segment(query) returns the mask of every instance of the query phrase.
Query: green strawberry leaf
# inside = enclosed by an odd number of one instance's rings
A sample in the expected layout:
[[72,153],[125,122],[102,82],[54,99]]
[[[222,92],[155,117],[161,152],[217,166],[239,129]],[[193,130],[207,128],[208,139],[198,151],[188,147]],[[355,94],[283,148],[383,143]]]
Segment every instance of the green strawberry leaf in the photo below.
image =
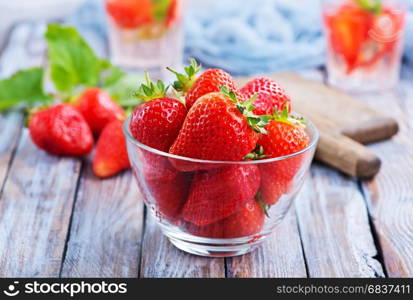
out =
[[260,205],[263,210],[264,214],[268,217],[270,217],[269,214],[269,210],[271,207],[271,206],[267,204],[267,203],[263,201],[262,196],[261,190],[260,192],[259,190],[256,196],[256,199]]
[[10,77],[0,81],[0,111],[3,111],[19,105],[26,107],[32,107],[37,104],[43,104],[51,102],[51,98],[43,92],[43,77],[44,73],[42,69],[38,67],[20,71],[15,73]]
[[302,126],[306,126],[307,124],[306,120],[302,117],[296,116],[288,113],[289,108],[287,104],[280,113],[275,106],[274,111],[274,112],[272,116],[270,116],[270,119],[277,120],[275,121],[283,122],[287,124],[294,125]]
[[135,97],[141,100],[145,101],[149,101],[153,99],[160,98],[164,97],[166,94],[169,87],[169,85],[165,86],[163,82],[160,80],[157,81],[156,84],[152,82],[149,76],[148,72],[145,72],[145,83],[142,83],[138,89],[135,93]]
[[378,14],[381,12],[382,8],[382,1],[380,0],[356,0],[356,3],[363,9],[371,12],[374,14]]
[[246,160],[254,160],[266,158],[267,156],[268,155],[264,154],[264,150],[263,146],[259,145],[257,145],[255,149],[250,153],[246,155],[243,159]]
[[201,70],[202,66],[198,64],[196,60],[192,58],[190,60],[190,65],[184,68],[185,74],[181,73],[178,72],[167,66],[167,70],[171,72],[175,75],[177,79],[172,85],[175,90],[181,92],[185,93],[186,92],[190,89],[196,80],[197,78],[197,73]]
[[116,84],[117,82],[122,80],[127,74],[119,68],[115,66],[112,65],[109,61],[105,60],[101,60],[101,67],[102,71],[100,75],[100,84],[104,87],[110,86]]
[[126,110],[132,109],[142,103],[142,101],[136,98],[135,94],[137,93],[137,87],[142,83],[143,79],[141,75],[130,74],[126,74],[113,82],[109,81],[103,87],[104,90],[110,94],[113,100],[114,100],[121,106]]
[[168,13],[168,9],[171,3],[171,0],[152,0],[153,6],[153,15],[156,21],[160,22],[166,19],[167,13]]
[[48,47],[48,55],[51,79],[58,91],[62,92],[69,93],[78,85],[91,86],[98,86],[101,71],[106,68],[105,63],[96,56],[94,52],[86,42],[79,34],[75,28],[64,26],[57,24],[49,24],[45,36]]
[[274,117],[267,115],[257,115],[252,111],[256,108],[253,104],[258,95],[254,94],[250,99],[244,102],[240,102],[237,98],[236,94],[232,90],[231,92],[227,86],[221,86],[219,91],[232,100],[238,109],[246,118],[247,122],[250,126],[255,132],[265,134],[269,134],[265,128],[268,124],[268,122]]

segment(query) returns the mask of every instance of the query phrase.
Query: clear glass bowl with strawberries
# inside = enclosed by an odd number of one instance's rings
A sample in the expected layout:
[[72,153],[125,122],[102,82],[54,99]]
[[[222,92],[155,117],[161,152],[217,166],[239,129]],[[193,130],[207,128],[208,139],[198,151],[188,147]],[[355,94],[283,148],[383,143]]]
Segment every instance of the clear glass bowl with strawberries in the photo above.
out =
[[106,0],[106,8],[108,23],[108,30],[111,59],[115,64],[132,71],[140,71],[147,70],[161,79],[166,66],[178,66],[182,64],[183,46],[182,14],[183,10],[184,0]]
[[146,102],[137,107],[125,122],[124,127],[132,170],[149,211],[153,214],[164,233],[177,248],[194,254],[208,256],[234,256],[249,252],[262,242],[285,216],[302,184],[311,163],[318,139],[318,132],[312,122],[290,111],[291,101],[285,91],[273,80],[266,78],[253,79],[240,89],[228,73],[219,69],[210,69],[197,76],[199,68],[194,61],[185,70],[186,75],[173,71],[179,79],[172,85],[183,97],[168,96],[163,82],[154,83],[147,79],[136,94]]
[[328,80],[331,85],[350,91],[359,92],[381,90],[395,87],[399,80],[400,67],[403,42],[403,35],[406,11],[402,1],[388,0],[323,0],[323,16],[327,47],[327,62]]

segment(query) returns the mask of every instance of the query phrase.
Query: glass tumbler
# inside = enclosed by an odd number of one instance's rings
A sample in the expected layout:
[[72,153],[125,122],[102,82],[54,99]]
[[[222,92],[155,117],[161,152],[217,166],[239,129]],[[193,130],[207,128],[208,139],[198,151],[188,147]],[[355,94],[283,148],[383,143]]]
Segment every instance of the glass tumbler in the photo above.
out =
[[108,23],[108,32],[111,57],[113,63],[129,71],[136,72],[148,71],[158,79],[165,79],[166,73],[164,69],[167,66],[179,68],[182,63],[183,49],[183,36],[182,19],[184,0],[106,0],[106,8]]
[[284,218],[303,182],[312,161],[318,139],[318,131],[311,121],[307,120],[306,131],[311,140],[309,146],[299,152],[286,156],[268,159],[237,162],[201,160],[178,156],[156,150],[141,143],[132,136],[129,128],[130,116],[124,124],[128,153],[133,172],[147,208],[155,218],[162,231],[177,248],[193,254],[212,257],[220,257],[241,255],[251,251],[264,241],[264,240]]
[[401,58],[403,45],[403,36],[406,11],[401,1],[389,0],[323,0],[322,12],[327,46],[327,63],[328,81],[330,85],[352,92],[363,92],[384,90],[395,87],[399,82]]

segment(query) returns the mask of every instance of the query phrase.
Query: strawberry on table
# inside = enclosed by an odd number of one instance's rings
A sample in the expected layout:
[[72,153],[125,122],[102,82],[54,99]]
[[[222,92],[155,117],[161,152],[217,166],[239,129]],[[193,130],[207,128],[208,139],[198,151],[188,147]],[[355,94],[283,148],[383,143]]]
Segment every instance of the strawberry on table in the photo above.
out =
[[206,171],[200,171],[196,173],[193,179],[187,202],[186,202],[182,211],[183,219],[198,226],[204,226],[225,218],[239,211],[245,203],[249,202],[254,199],[260,185],[260,174],[257,166],[253,165],[234,165]]
[[197,236],[211,238],[236,238],[250,236],[259,233],[263,227],[265,216],[264,209],[255,199],[244,204],[238,212],[226,218],[214,223],[204,226],[197,226],[191,223],[187,224],[186,229],[188,232]]
[[[301,121],[290,116],[285,108],[281,114],[275,113],[273,119],[269,123],[266,129],[268,133],[261,135],[257,145],[262,147],[266,158],[271,158],[289,155],[301,151],[309,145],[310,140]],[[261,173],[261,192],[262,200],[269,205],[274,204],[282,194],[287,192],[301,166],[304,158],[302,153],[293,157],[270,163],[260,164],[259,166]]]
[[67,156],[80,156],[88,154],[92,150],[93,144],[93,136],[89,126],[80,112],[72,106],[68,104],[58,104],[47,108],[38,110],[30,116],[28,128],[33,142],[40,148],[51,154]]
[[240,93],[244,95],[248,99],[257,94],[259,94],[253,104],[255,108],[253,112],[258,115],[272,115],[275,109],[282,111],[286,106],[290,111],[291,103],[290,98],[282,87],[278,83],[271,79],[264,77],[260,77],[251,80],[245,84],[243,88],[241,88]]
[[98,136],[105,126],[111,122],[115,120],[124,120],[125,116],[124,110],[115,102],[111,98],[109,94],[98,88],[89,88],[84,91],[76,101],[75,105],[79,110],[82,114],[92,130],[95,136]]
[[125,137],[123,131],[123,122],[116,120],[108,124],[103,130],[97,142],[96,149],[93,161],[93,170],[96,176],[103,178],[112,176],[123,170],[130,168],[130,164],[127,152]]
[[[252,113],[253,107],[250,102],[240,102],[234,93],[223,87],[223,92],[215,92],[207,94],[197,100],[189,111],[180,131],[178,136],[169,151],[172,154],[192,158],[208,160],[231,161],[242,161],[247,154],[255,149],[258,138],[258,132],[263,132],[266,119],[264,116],[257,116]],[[184,171],[190,171],[204,168],[203,165],[176,159],[171,160],[177,169]]]

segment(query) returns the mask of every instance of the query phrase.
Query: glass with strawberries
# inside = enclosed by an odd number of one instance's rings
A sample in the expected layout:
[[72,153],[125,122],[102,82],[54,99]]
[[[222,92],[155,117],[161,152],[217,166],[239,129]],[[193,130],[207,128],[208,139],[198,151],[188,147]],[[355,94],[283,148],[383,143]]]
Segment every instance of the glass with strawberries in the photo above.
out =
[[312,160],[318,139],[318,132],[312,122],[290,111],[292,101],[283,89],[270,78],[255,78],[240,89],[229,74],[219,69],[208,69],[198,77],[199,66],[193,61],[185,70],[186,74],[175,73],[178,80],[172,84],[185,97],[176,97],[177,93],[166,94],[166,85],[161,82],[153,83],[146,77],[146,83],[141,86],[136,95],[146,102],[137,107],[124,124],[128,153],[133,173],[149,210],[156,219],[163,232],[176,247],[190,253],[206,256],[232,256],[244,254],[257,247],[283,219],[302,185]]
[[348,91],[359,92],[381,90],[395,87],[399,80],[405,17],[406,13],[401,1],[389,0],[323,0],[323,18],[325,27],[327,47],[327,62],[328,80],[330,84]]
[[179,66],[182,64],[183,42],[182,15],[184,0],[106,0],[106,10],[108,18],[108,31],[111,56],[113,63],[131,71],[140,71],[144,70],[149,71],[161,79],[164,75],[163,71],[166,66]]

